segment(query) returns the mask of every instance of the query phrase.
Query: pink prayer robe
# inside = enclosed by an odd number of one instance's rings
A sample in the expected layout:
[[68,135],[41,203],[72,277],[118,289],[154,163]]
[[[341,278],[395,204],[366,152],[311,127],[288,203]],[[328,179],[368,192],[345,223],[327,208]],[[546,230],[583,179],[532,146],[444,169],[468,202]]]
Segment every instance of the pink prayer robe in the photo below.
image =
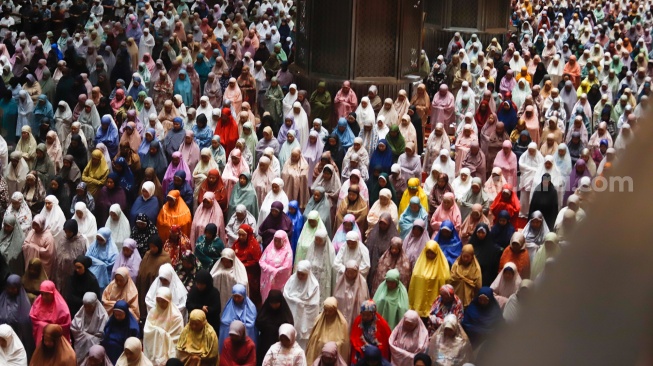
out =
[[358,105],[358,100],[356,95],[354,91],[350,89],[347,94],[343,93],[342,88],[337,93],[334,99],[334,104],[338,118],[347,117],[350,113],[355,111]]
[[494,161],[493,166],[501,168],[503,177],[505,178],[507,184],[509,184],[513,187],[517,187],[517,159],[515,154],[511,150],[507,156],[503,151],[499,151]]
[[[274,289],[283,291],[284,286],[292,274],[293,264],[293,252],[286,232],[282,230],[278,230],[275,234],[272,242],[267,247],[263,253],[259,262],[261,269],[261,275],[260,288],[262,300],[265,301],[270,291]],[[280,250],[276,247],[274,241],[279,238],[282,242]]]
[[472,142],[478,142],[477,136],[473,132],[469,137],[465,137],[464,134],[461,134],[456,141],[455,146],[455,171],[457,177],[461,168],[462,162],[470,150]]
[[431,122],[432,124],[440,122],[444,124],[445,127],[448,131],[449,124],[454,122],[456,117],[455,112],[455,96],[450,92],[448,90],[446,96],[442,97],[439,92],[435,93],[431,106]]
[[242,106],[243,98],[242,93],[238,85],[234,87],[228,86],[225,90],[223,99],[227,99],[231,101],[233,110],[233,114],[234,112],[236,116],[240,113]]

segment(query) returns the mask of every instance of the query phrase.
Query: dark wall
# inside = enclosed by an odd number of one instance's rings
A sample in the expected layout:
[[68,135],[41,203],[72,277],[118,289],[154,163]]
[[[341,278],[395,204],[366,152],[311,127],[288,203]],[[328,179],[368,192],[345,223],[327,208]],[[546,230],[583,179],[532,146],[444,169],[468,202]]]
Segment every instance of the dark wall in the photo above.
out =
[[395,76],[397,68],[397,43],[398,4],[397,0],[357,0],[356,32],[355,71],[356,77],[382,77]]
[[313,73],[336,77],[345,78],[349,77],[350,66],[349,62],[350,58],[351,42],[350,32],[352,20],[351,15],[352,0],[345,0],[315,1],[310,1],[312,8],[312,24],[310,24],[311,34],[310,63],[309,67]]

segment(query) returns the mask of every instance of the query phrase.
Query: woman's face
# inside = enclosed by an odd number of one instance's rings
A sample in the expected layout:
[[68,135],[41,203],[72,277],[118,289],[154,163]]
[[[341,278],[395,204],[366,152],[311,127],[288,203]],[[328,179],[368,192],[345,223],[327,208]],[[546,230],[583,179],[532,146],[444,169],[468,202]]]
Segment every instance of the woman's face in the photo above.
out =
[[438,254],[430,250],[427,250],[425,254],[428,260],[432,260],[436,259],[437,255]]
[[[114,310],[113,314],[117,321],[122,321],[126,318],[126,314],[122,311],[120,310]],[[129,350],[125,350],[126,353]]]
[[531,220],[530,226],[532,229],[539,230],[542,226],[542,220],[538,219],[535,219]]
[[243,303],[244,300],[245,302],[245,297],[242,295],[236,294],[232,294],[231,297],[237,305],[239,305]]
[[448,210],[452,207],[454,203],[453,199],[446,198],[448,199],[444,199],[442,204],[444,209]]
[[36,184],[36,182],[35,178],[29,177],[27,177],[26,180],[26,185],[29,187],[34,187]]
[[280,238],[275,237],[274,240],[274,244],[275,248],[280,249],[283,247],[283,240]]
[[293,345],[292,344],[290,340],[287,336],[283,335],[282,334],[279,338],[279,340],[283,348],[289,348]]
[[473,255],[469,253],[462,253],[460,258],[459,261],[461,264],[466,266],[470,264],[472,264],[471,263],[473,259]]
[[53,303],[54,299],[54,294],[50,293],[43,292],[41,295],[42,299],[45,304],[49,304]]
[[488,305],[490,300],[489,299],[486,295],[480,295],[478,300],[481,305],[484,306]]
[[451,238],[452,236],[452,232],[444,229],[440,231],[440,237],[445,240],[447,240]]
[[[393,257],[397,257],[400,254],[401,250],[401,246],[397,245],[391,245],[389,249],[390,252]],[[414,225],[413,230],[415,227]],[[421,232],[420,235],[421,237]]]
[[388,290],[391,291],[395,290],[398,286],[398,283],[395,281],[390,280],[386,280],[386,285]]
[[319,247],[323,247],[321,246],[325,245],[326,241],[324,238],[317,236],[316,236],[314,240],[315,245]]
[[506,281],[511,281],[513,280],[515,275],[514,271],[510,268],[506,268],[503,272],[503,276]]
[[238,234],[238,240],[240,244],[246,244],[247,242],[247,237],[248,237],[247,233],[243,231],[239,231]]
[[160,250],[159,249],[155,244],[151,243],[149,245],[149,251],[153,254],[158,254]]
[[117,274],[116,275],[114,279],[114,280],[117,286],[121,288],[125,286],[127,283],[127,279],[122,276],[123,275]]
[[353,268],[347,268],[345,271],[345,276],[348,281],[349,279],[349,282],[353,282],[358,276],[358,270]]
[[220,261],[222,266],[227,269],[229,269],[233,267],[233,261],[227,258],[223,257]]
[[82,264],[77,262],[77,263],[74,264],[75,270],[75,272],[79,275],[83,275],[85,272],[85,268]]
[[96,157],[92,157],[91,161],[93,166],[96,167],[100,164],[100,160],[102,159]]
[[377,313],[370,311],[362,311],[361,314],[361,319],[364,323],[368,323],[372,321]]
[[308,279],[309,275],[308,273],[304,272],[297,272],[297,277],[301,282],[305,282]]

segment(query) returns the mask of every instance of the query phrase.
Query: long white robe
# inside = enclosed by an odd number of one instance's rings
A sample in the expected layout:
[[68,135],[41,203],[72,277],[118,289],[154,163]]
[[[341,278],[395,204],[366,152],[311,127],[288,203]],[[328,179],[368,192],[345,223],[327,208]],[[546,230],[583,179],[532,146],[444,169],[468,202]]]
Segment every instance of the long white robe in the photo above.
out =
[[[169,301],[167,309],[161,309],[158,305],[149,312],[143,330],[143,354],[152,362],[153,366],[165,366],[166,362],[171,358],[176,357],[176,345],[184,327],[182,315],[172,301]],[[168,292],[169,295],[169,290],[165,290],[158,293]]]

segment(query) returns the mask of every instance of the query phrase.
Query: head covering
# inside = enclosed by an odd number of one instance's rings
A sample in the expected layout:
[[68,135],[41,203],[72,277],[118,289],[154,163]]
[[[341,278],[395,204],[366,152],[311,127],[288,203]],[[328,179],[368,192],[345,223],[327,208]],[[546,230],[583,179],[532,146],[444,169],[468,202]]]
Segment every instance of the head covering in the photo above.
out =
[[[0,231],[0,254],[2,254],[7,262],[10,270],[15,273],[20,273],[25,267],[24,261],[22,258],[22,245],[24,241],[24,234],[22,229],[17,221],[16,217],[12,214],[6,214],[3,221],[3,227]],[[4,225],[12,226],[13,230],[9,233],[4,230]]]
[[[462,247],[462,242],[454,225],[450,220],[446,220],[442,222],[439,230],[434,239],[439,245],[445,255],[450,266],[454,265],[453,264],[461,253]],[[448,239],[445,239],[443,235],[441,235],[442,231],[449,231],[450,235]],[[453,206],[456,206],[455,202]]]
[[[159,305],[159,301],[156,301],[156,305],[149,310],[143,331],[143,350],[144,354],[158,364],[168,359],[171,348],[175,346],[171,339],[182,332],[183,322],[183,317],[176,305],[173,302],[173,295],[170,288],[166,287],[159,287],[156,291],[156,300],[162,300],[167,302],[168,306],[163,308]],[[165,335],[160,333],[165,331]]]
[[[263,252],[259,263],[261,267],[261,296],[264,300],[272,288],[282,288],[291,276],[293,264],[293,252],[288,235],[284,230],[277,230],[274,236],[273,243],[270,243]],[[276,242],[280,241],[280,247],[278,248]]]
[[[425,356],[431,363],[431,357],[438,359],[438,357],[443,357],[464,366],[470,364],[463,362],[473,360],[472,348],[468,338],[460,323],[459,318],[454,314],[448,314],[443,319],[442,323],[431,338],[429,345],[429,353],[432,357]],[[454,331],[452,339],[444,335],[446,330]]]
[[201,309],[196,309],[191,312],[189,318],[190,322],[198,323],[203,325],[201,330],[197,331],[191,328],[190,323],[185,326],[179,338],[177,345],[177,353],[186,354],[200,357],[202,359],[217,359],[218,355],[218,348],[217,335],[212,326],[208,324],[206,314]]
[[382,366],[390,366],[391,364],[383,355],[381,350],[375,345],[366,345],[363,351],[363,355],[356,364],[356,366],[366,366],[372,364]]
[[128,337],[124,344],[124,349],[130,351],[135,361],[130,362],[124,352],[122,353],[115,366],[153,366],[152,362],[143,354],[143,345],[139,339],[135,337]]
[[[319,284],[316,278],[311,271],[311,263],[305,260],[298,263],[296,273],[291,276],[284,287],[283,292],[284,297],[288,303],[288,305],[293,314],[297,335],[301,339],[308,339],[319,311],[320,299],[319,288]],[[307,279],[303,280],[299,279],[297,273],[302,273],[308,275]]]
[[129,272],[129,276],[135,281],[138,273],[140,264],[142,259],[140,254],[138,250],[138,245],[136,241],[132,238],[128,238],[124,240],[122,247],[133,251],[132,256],[126,257],[123,250],[121,250],[117,257],[113,267],[112,274],[112,279],[118,269],[122,267],[128,268]]
[[[93,260],[93,264],[89,270],[95,275],[101,288],[106,287],[110,281],[110,273],[109,268],[113,266],[118,255],[118,251],[116,246],[112,239],[111,232],[108,228],[104,227],[98,230],[95,240],[87,252],[87,256]],[[104,240],[104,244],[103,244],[96,238],[101,238]]]
[[116,203],[111,205],[108,212],[112,213],[118,217],[116,221],[110,214],[104,226],[111,231],[113,240],[119,248],[122,248],[124,241],[131,235],[131,230],[127,216],[122,212],[120,205]]
[[[123,266],[116,268],[114,264],[114,270],[112,274],[112,282],[107,286],[102,295],[102,301],[107,312],[111,315],[113,312],[113,308],[118,300],[124,300],[128,302],[130,310],[136,319],[140,318],[140,310],[138,306],[138,292],[134,280],[131,276],[130,270],[127,266]],[[117,275],[126,282],[123,286],[119,286],[116,280]],[[139,252],[134,249],[132,257],[139,256]]]
[[[467,306],[472,301],[478,286],[481,286],[482,275],[480,266],[474,254],[474,248],[472,244],[463,245],[460,255],[453,264],[451,271],[451,277],[452,285],[454,286],[456,294],[462,301],[464,306]],[[471,262],[465,265],[460,261],[463,255],[471,256]]]
[[[406,208],[401,215],[399,219],[398,226],[401,233],[401,237],[405,238],[409,235],[416,220],[428,220],[428,214],[424,208],[420,203],[420,197],[414,196],[409,199],[409,204]],[[413,211],[413,205],[417,205],[417,212]]]
[[[129,306],[125,300],[118,300],[113,307],[113,314],[109,319],[104,330],[104,338],[103,343],[106,348],[106,352],[110,360],[114,362],[118,360],[122,353],[125,347],[126,341],[129,337],[136,337],[139,335],[140,329],[137,319],[133,316],[129,310]],[[115,317],[115,312],[122,312],[126,317],[120,321]],[[139,340],[138,353],[136,354],[140,354],[142,347]],[[128,365],[126,361],[123,357],[124,364]]]
[[427,328],[421,320],[417,312],[413,310],[408,310],[394,329],[389,339],[390,352],[393,363],[410,365],[416,354],[427,351],[429,343],[429,336]]
[[[256,306],[254,304],[247,295],[247,291],[245,286],[241,284],[235,284],[232,289],[232,296],[226,304],[221,317],[221,322],[219,334],[220,349],[221,349],[225,339],[228,337],[229,329],[231,323],[236,320],[243,322],[246,326],[247,334],[253,341],[257,340],[258,332],[255,325],[257,314]],[[239,304],[234,301],[233,295],[238,295],[244,298],[242,302]]]
[[[535,211],[531,214],[531,218],[526,225],[523,230],[524,236],[527,243],[533,243],[538,245],[538,246],[543,244],[546,236],[550,231],[544,217],[540,211]],[[541,225],[539,229],[535,229],[531,224],[533,220],[537,220],[541,222]]]
[[[78,360],[83,360],[91,347],[101,341],[101,337],[96,336],[103,333],[106,322],[107,322],[109,317],[106,311],[99,300],[96,294],[92,292],[87,292],[82,299],[85,306],[81,308],[73,318],[71,326],[71,330],[75,344],[75,352]],[[89,314],[86,309],[87,306],[92,307],[93,311]]]
[[[392,165],[394,161],[392,150],[389,145],[388,141],[385,139],[380,139],[371,155],[370,160],[370,167],[375,167],[380,166],[385,173],[389,173]],[[380,145],[384,145],[386,148],[383,152],[379,148]]]
[[[543,244],[539,248],[533,259],[533,262],[531,266],[531,271],[530,278],[537,278],[537,276],[543,272],[546,265],[547,260],[551,258],[555,258],[559,254],[561,250],[559,243],[559,239],[557,234],[553,232],[548,232],[544,237]],[[543,225],[547,225],[544,222]]]
[[168,166],[162,182],[164,192],[168,192],[168,187],[171,185],[175,175],[179,171],[183,171],[185,174],[185,180],[192,188],[192,175],[189,167],[187,163],[187,159],[183,157],[181,152],[176,152],[172,154],[172,158],[179,158],[179,163],[175,166],[172,160]]
[[[0,295],[0,321],[6,325],[0,325],[0,337],[7,339],[7,333],[2,331],[3,326],[10,326],[24,342],[26,349],[31,352],[34,347],[34,341],[32,337],[32,324],[29,316],[31,305],[25,289],[22,285],[20,276],[11,273],[6,280],[6,286],[16,290],[16,296],[10,295],[6,288]],[[3,350],[10,362],[11,358],[7,356],[14,352],[10,352],[11,344],[8,344],[8,348],[0,351],[1,354]]]
[[145,302],[149,311],[156,306],[156,299],[158,296],[158,289],[163,286],[161,279],[166,279],[169,283],[168,288],[170,289],[172,296],[171,298],[172,302],[183,315],[185,313],[187,296],[187,290],[175,272],[174,269],[170,263],[165,263],[159,267],[158,276],[151,285],[145,297]]
[[[436,241],[428,241],[425,246],[416,262],[411,279],[411,285],[409,289],[409,297],[410,307],[419,313],[421,318],[428,316],[431,306],[437,297],[439,288],[450,279],[450,273],[448,264],[445,255]],[[435,253],[435,258],[430,260],[427,256],[427,252]]]
[[[348,364],[342,356],[337,343],[333,341],[329,341],[322,346],[321,354],[314,356],[315,360],[311,366],[326,366],[327,362],[331,365],[338,366],[347,366]],[[333,363],[335,360],[335,364]]]
[[18,334],[14,331],[10,325],[6,324],[2,324],[0,327],[0,338],[5,342],[6,346],[4,347],[0,347],[0,361],[3,361],[3,364],[7,366],[23,366],[28,364],[27,355],[24,347]]
[[[409,302],[407,289],[401,281],[401,273],[395,268],[386,271],[385,279],[379,286],[374,295],[374,301],[377,305],[377,310],[383,317],[387,321],[389,326],[393,329],[400,324],[402,318],[409,308]],[[387,283],[388,281],[396,283],[397,287],[393,290],[389,290]]]
[[39,289],[41,294],[48,293],[53,295],[53,301],[49,304],[45,302],[42,296],[37,297],[32,306],[30,313],[30,317],[34,327],[34,338],[38,346],[42,340],[44,333],[44,329],[49,324],[57,324],[63,326],[63,335],[67,340],[69,337],[69,327],[71,318],[67,304],[57,289],[52,281],[47,280],[42,282]]
[[[269,348],[278,341],[278,331],[280,326],[286,323],[293,324],[294,322],[292,313],[285,298],[280,290],[273,289],[269,293],[258,314],[256,320],[256,326],[260,333],[257,345],[257,358],[262,359]],[[281,304],[276,309],[272,308],[271,304]]]
[[[503,319],[501,309],[494,296],[492,289],[488,287],[482,287],[475,298],[465,311],[463,320],[461,324],[471,341],[475,344],[494,332],[496,327]],[[490,302],[486,305],[482,305],[479,301],[479,296],[484,296],[488,298]]]
[[94,345],[88,350],[88,354],[83,360],[80,366],[89,366],[90,361],[92,360],[95,362],[100,362],[101,365],[103,362],[105,366],[112,364],[104,347],[98,344],[99,345]]
[[[429,241],[429,236],[425,220],[420,218],[414,220],[409,232],[406,235],[403,241],[403,247],[408,258],[411,264],[415,263],[420,255],[427,241]],[[420,233],[413,232],[415,228],[422,229]]]
[[[348,124],[346,118],[340,118],[337,123],[337,126],[333,133],[339,138],[340,143],[344,148],[348,148],[353,145],[355,137]],[[343,131],[339,130],[343,127]]]
[[68,340],[68,336],[62,326],[56,324],[46,324],[43,330],[43,337],[49,340],[54,345],[51,347],[47,346],[45,342],[41,342],[32,356],[31,360],[31,364],[49,366],[76,366],[76,360],[75,353]]

